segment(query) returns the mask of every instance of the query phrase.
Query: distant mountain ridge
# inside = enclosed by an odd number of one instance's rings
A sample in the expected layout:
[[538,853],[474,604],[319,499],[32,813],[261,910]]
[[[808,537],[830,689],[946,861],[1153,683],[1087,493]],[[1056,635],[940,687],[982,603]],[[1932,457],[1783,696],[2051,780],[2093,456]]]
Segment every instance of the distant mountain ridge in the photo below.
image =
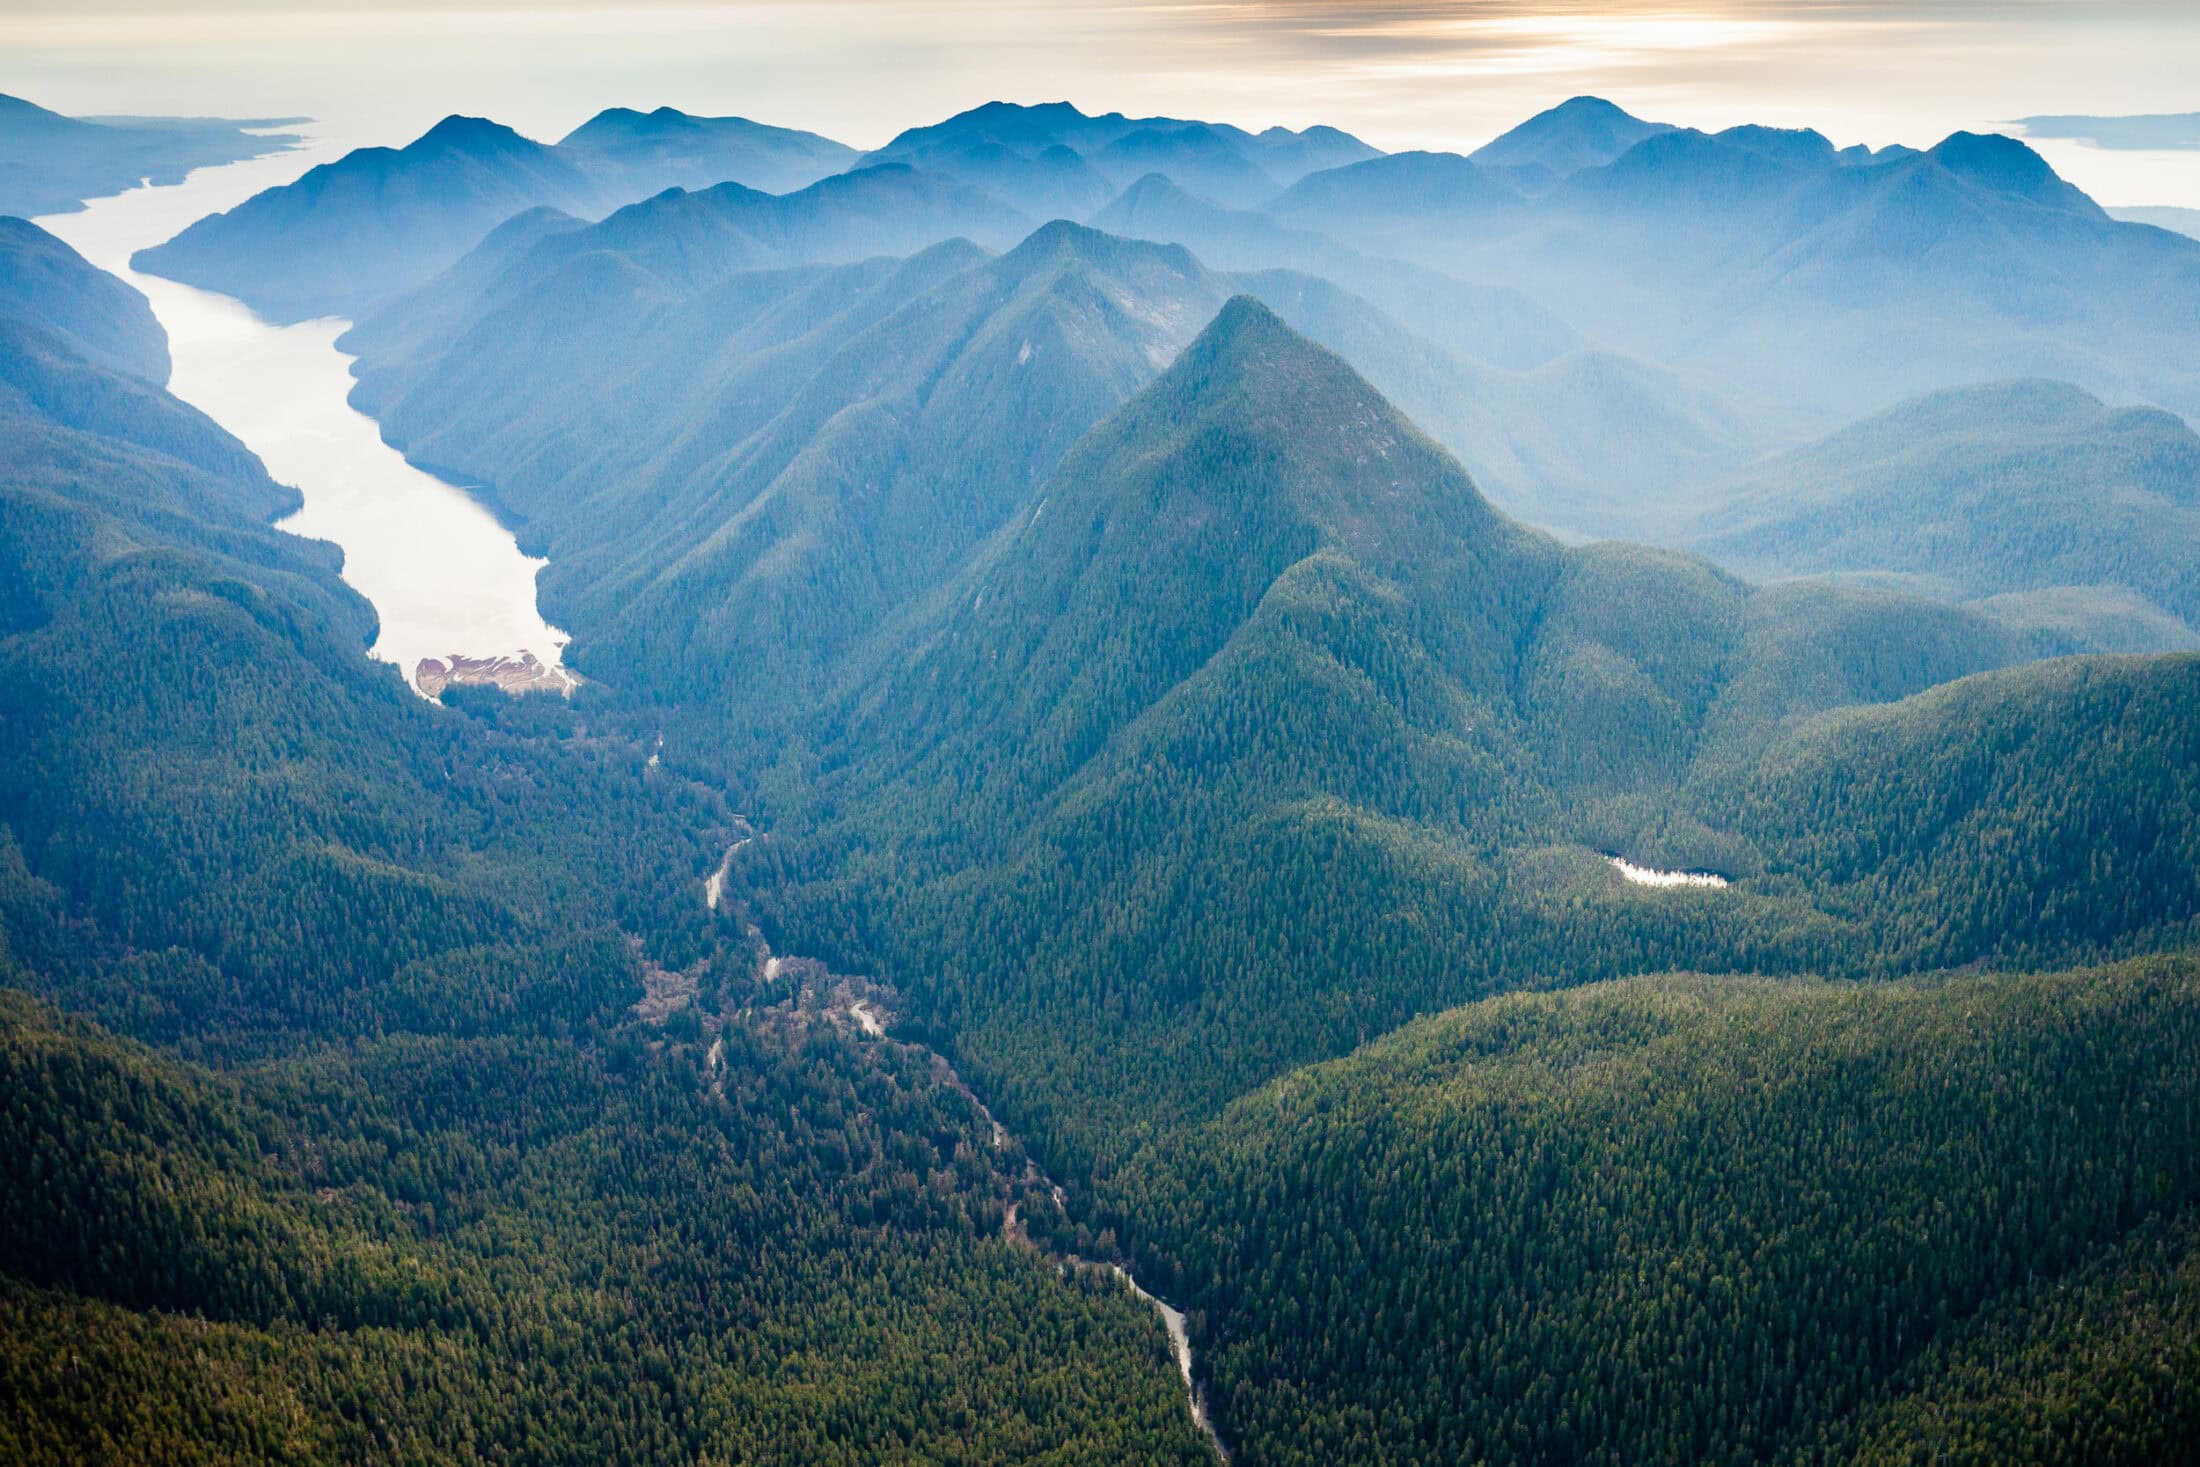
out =
[[600,115],[555,146],[540,144],[490,120],[453,115],[401,149],[366,148],[311,170],[294,183],[265,191],[229,212],[200,220],[166,243],[138,252],[134,266],[238,297],[277,322],[331,314],[354,316],[423,282],[455,262],[507,217],[541,206],[591,218],[632,200],[706,177],[713,184],[747,172],[780,186],[836,172],[854,152],[815,135],[730,119],[695,118],[663,107],[647,115],[619,109]]
[[1130,118],[1116,112],[1092,117],[1065,102],[1029,106],[995,101],[927,126],[909,129],[864,158],[866,162],[906,161],[981,184],[1009,182],[1050,167],[1086,179],[1078,218],[1147,173],[1161,171],[1190,191],[1231,207],[1259,204],[1308,173],[1375,156],[1379,151],[1338,129],[1318,126],[1296,132],[1276,126],[1256,134],[1230,125],[1165,118]]
[[[2019,381],[1948,390],[1922,397],[1753,467],[1740,482],[1715,490],[1701,510],[1688,543],[1750,575],[1839,574],[1908,578],[1958,600],[1994,599],[2003,612],[2069,617],[2076,597],[2091,597],[2111,624],[2100,633],[2114,651],[2200,647],[2200,440],[2185,420],[2153,408],[2111,408],[2068,383]],[[2126,590],[2142,598],[2135,609],[2118,597]]]
[[564,137],[555,145],[607,196],[643,197],[670,186],[693,190],[731,181],[768,193],[790,192],[849,166],[857,156],[855,149],[812,133],[767,125],[738,117],[696,117],[666,106],[644,113],[625,108],[606,109]]
[[1774,419],[1819,430],[1919,391],[2016,374],[2065,378],[2098,393],[2145,397],[2182,411],[2200,410],[2200,380],[2174,325],[2200,307],[2200,250],[2170,235],[2120,226],[2018,140],[1957,132],[1931,148],[1838,149],[1816,132],[1744,127],[1713,134],[1678,128],[1651,133],[1609,161],[1526,191],[1506,171],[1466,159],[1381,160],[1303,179],[1275,209],[1294,226],[1361,250],[1523,290],[1608,347],[1671,367]]
[[1524,122],[1468,155],[1473,162],[1486,167],[1543,170],[1555,180],[1587,168],[1606,165],[1646,138],[1674,130],[1671,124],[1643,121],[1602,98],[1579,95]]
[[300,119],[71,118],[18,98],[0,94],[0,214],[27,217],[75,211],[86,200],[126,191],[148,180],[157,185],[177,184],[192,169],[229,163],[285,148],[300,141],[297,134],[280,131],[282,124]]
[[1290,179],[1376,151],[1335,129],[1246,131],[1224,125],[1155,118],[1088,117],[1065,103],[1027,109],[997,102],[908,133],[868,155],[809,133],[732,118],[696,118],[665,106],[648,113],[609,108],[552,146],[536,143],[487,120],[453,116],[402,149],[361,149],[139,254],[138,267],[237,296],[277,321],[323,314],[358,315],[432,279],[512,214],[542,206],[592,219],[670,188],[698,191],[729,182],[772,195],[799,191],[829,176],[894,164],[991,193],[1028,228],[1051,217],[1084,217],[1141,175],[1166,165],[1193,187],[1233,200],[1264,200]]

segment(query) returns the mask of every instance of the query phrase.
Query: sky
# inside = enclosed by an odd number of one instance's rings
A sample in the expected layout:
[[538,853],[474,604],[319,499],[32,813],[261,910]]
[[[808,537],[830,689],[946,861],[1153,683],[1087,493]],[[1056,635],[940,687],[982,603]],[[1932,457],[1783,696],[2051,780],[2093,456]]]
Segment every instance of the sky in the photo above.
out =
[[[2200,0],[1403,0],[1077,0],[1044,6],[988,0],[664,0],[626,5],[583,0],[0,0],[0,89],[66,112],[316,116],[343,143],[403,142],[451,111],[491,116],[549,141],[607,105],[670,106],[811,128],[863,147],[988,99],[1072,101],[1087,110],[1161,113],[1259,125],[1332,123],[1387,148],[1469,148],[1566,96],[1595,92],[1649,118],[1711,128],[1747,121],[1818,128],[1839,142],[1928,144],[1958,127],[1985,128],[2033,113],[2200,112]],[[2056,166],[2110,204],[2200,204],[2200,154],[2118,154],[2064,141],[2042,146]]]

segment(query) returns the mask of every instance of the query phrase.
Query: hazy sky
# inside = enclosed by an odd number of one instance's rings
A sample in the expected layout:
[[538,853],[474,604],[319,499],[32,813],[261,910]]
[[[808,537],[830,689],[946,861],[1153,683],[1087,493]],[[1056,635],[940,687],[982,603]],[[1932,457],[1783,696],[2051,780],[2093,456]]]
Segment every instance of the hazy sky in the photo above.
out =
[[[1566,95],[1594,91],[1646,116],[1712,128],[1743,120],[1816,126],[1842,143],[1931,142],[1948,131],[2040,112],[2200,111],[2200,0],[1579,0],[1555,5],[1493,0],[1081,0],[1055,5],[1008,5],[997,0],[603,4],[598,0],[382,0],[199,0],[0,0],[0,88],[70,112],[304,113],[324,118],[344,141],[402,141],[451,110],[491,115],[547,140],[608,104],[677,106],[814,128],[862,146],[985,99],[1070,100],[1089,110],[1164,112],[1258,125],[1333,122],[1386,147],[1467,147]],[[2200,157],[2115,157],[2067,145],[2047,151],[2109,203],[2200,202]]]

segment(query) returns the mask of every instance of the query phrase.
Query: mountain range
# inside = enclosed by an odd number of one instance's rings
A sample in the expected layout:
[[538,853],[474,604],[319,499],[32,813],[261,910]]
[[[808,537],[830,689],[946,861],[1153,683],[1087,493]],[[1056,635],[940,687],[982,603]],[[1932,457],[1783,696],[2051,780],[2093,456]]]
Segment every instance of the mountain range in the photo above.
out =
[[[1,232],[0,547],[0,1160],[0,1454],[14,1459],[821,1460],[1320,1463],[2181,1460],[2200,1396],[2193,1299],[2200,1206],[2200,661],[2196,641],[2186,245],[2107,216],[2016,142],[1960,134],[1927,151],[1841,149],[1811,131],[1670,128],[1579,97],[1476,153],[1379,155],[1348,137],[990,104],[854,157],[806,135],[620,111],[549,149],[477,120],[331,166],[140,256],[149,268],[259,292],[263,312],[354,310],[355,401],[412,460],[474,487],[546,562],[539,593],[585,680],[565,699],[458,688],[431,704],[366,656],[374,613],[339,580],[340,551],[271,528],[299,497],[161,383],[168,354],[146,303],[30,224]],[[738,157],[786,188],[708,178]]]
[[768,185],[790,186],[834,172],[852,152],[812,134],[724,118],[697,118],[663,107],[645,115],[619,108],[600,114],[555,146],[542,145],[486,119],[451,116],[402,149],[364,148],[310,170],[296,182],[267,190],[229,211],[200,220],[172,241],[139,253],[134,266],[239,297],[272,321],[357,313],[431,277],[472,248],[498,223],[529,208],[548,207],[588,216],[684,183],[738,181],[745,173]]
[[2103,624],[2090,638],[2110,651],[2200,646],[2200,585],[2189,572],[2200,552],[2200,440],[2183,419],[2157,409],[2113,409],[2066,383],[2019,381],[1933,393],[1754,466],[1745,479],[1706,496],[1694,542],[1700,549],[1752,576],[1880,575],[1959,600],[1987,600],[2000,614],[2070,621],[2097,615]]
[[[562,704],[428,704],[366,656],[374,614],[337,576],[337,549],[268,527],[298,505],[233,438],[153,385],[73,356],[46,319],[0,319],[0,933],[0,1067],[10,1099],[0,1149],[13,1182],[0,1190],[0,1384],[16,1407],[0,1434],[10,1460],[302,1457],[468,1457],[544,1451],[610,1461],[661,1459],[691,1437],[730,1452],[793,1450],[819,1420],[814,1370],[829,1370],[847,1452],[1206,1461],[1153,1311],[1109,1283],[1064,1277],[1001,1235],[1023,1159],[992,1144],[980,1108],[921,1057],[846,1037],[846,1007],[769,1007],[751,937],[703,902],[703,875],[738,816],[622,741],[587,738]],[[755,999],[767,1017],[722,1029],[715,1015]]]

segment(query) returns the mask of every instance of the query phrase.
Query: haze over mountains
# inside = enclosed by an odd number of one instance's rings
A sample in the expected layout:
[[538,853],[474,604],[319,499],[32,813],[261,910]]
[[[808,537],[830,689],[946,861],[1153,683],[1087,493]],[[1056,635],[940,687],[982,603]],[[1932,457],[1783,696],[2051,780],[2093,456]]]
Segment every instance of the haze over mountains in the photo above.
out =
[[1740,484],[1723,487],[1702,512],[1699,547],[1748,573],[1782,575],[1841,573],[1909,577],[1959,599],[1992,598],[2002,612],[2080,622],[2092,597],[2103,620],[2131,623],[2121,634],[2102,628],[2098,638],[2133,649],[2194,644],[2200,611],[2193,574],[2200,537],[2200,440],[2184,420],[2156,409],[2112,409],[2067,384],[2021,380],[1929,395],[1761,464]]
[[[1382,156],[1338,133],[1248,135],[1226,127],[993,104],[902,136],[854,165],[905,167],[903,210],[930,211],[920,226],[837,233],[829,224],[759,241],[750,264],[848,261],[873,253],[905,254],[955,232],[1000,250],[1055,216],[1192,249],[1210,269],[1312,273],[1364,298],[1454,359],[1518,370],[1540,368],[1573,350],[1604,351],[1605,366],[1569,368],[1573,387],[1605,420],[1667,419],[1677,432],[1639,434],[1654,463],[1632,481],[1613,479],[1608,455],[1587,471],[1478,441],[1429,396],[1414,405],[1518,513],[1578,533],[1675,538],[1679,519],[1644,499],[1740,464],[1777,440],[1824,432],[1916,393],[2021,375],[2068,381],[2111,402],[2149,401],[2179,412],[2200,404],[2177,324],[2200,306],[2200,254],[2187,239],[2116,223],[2017,141],[1959,134],[1930,149],[1837,150],[1818,134],[1740,127],[1714,136],[1637,120],[1607,103],[1583,97],[1537,117],[1476,153]],[[145,267],[240,291],[277,315],[361,311],[431,277],[526,203],[590,217],[672,175],[695,121],[664,113],[607,115],[551,150],[482,123],[447,122],[406,151],[362,153],[144,255]],[[681,179],[740,165],[762,177],[784,155],[801,160],[784,184],[838,160],[807,134],[755,139],[753,125],[724,123],[740,157],[692,147]],[[590,129],[630,139],[618,183],[590,179]],[[386,214],[334,183],[350,169],[406,188]],[[674,204],[628,222],[695,230],[713,210]],[[284,278],[307,258],[322,264],[295,287]]]
[[350,313],[356,403],[405,454],[487,501],[543,557],[541,612],[572,632],[570,698],[456,688],[432,704],[362,656],[374,614],[337,576],[341,551],[269,528],[299,495],[161,385],[169,353],[143,299],[28,222],[0,236],[0,861],[0,1165],[0,1455],[571,1461],[1333,1462],[2180,1461],[2200,1415],[2193,1280],[2200,1277],[2200,655],[2200,473],[2192,424],[2197,242],[2113,219],[2006,138],[1844,152],[1812,132],[1672,128],[1578,97],[1468,156],[1378,153],[1350,137],[990,103],[857,156],[809,133],[616,109],[551,147],[474,118],[320,168],[137,258],[283,319]]
[[156,184],[178,184],[191,169],[239,161],[297,141],[297,135],[280,131],[280,120],[234,121],[194,118],[70,118],[21,99],[0,94],[0,214],[27,217],[76,210],[86,199],[121,192],[149,180]]
[[753,177],[783,188],[833,172],[851,152],[814,135],[729,119],[700,119],[665,108],[643,116],[617,108],[593,119],[555,146],[544,146],[486,119],[451,116],[403,149],[365,148],[313,169],[295,183],[267,191],[225,214],[200,221],[168,244],[146,252],[140,266],[236,295],[276,321],[352,313],[432,276],[475,245],[495,224],[531,206],[547,206],[588,216],[685,182]]

